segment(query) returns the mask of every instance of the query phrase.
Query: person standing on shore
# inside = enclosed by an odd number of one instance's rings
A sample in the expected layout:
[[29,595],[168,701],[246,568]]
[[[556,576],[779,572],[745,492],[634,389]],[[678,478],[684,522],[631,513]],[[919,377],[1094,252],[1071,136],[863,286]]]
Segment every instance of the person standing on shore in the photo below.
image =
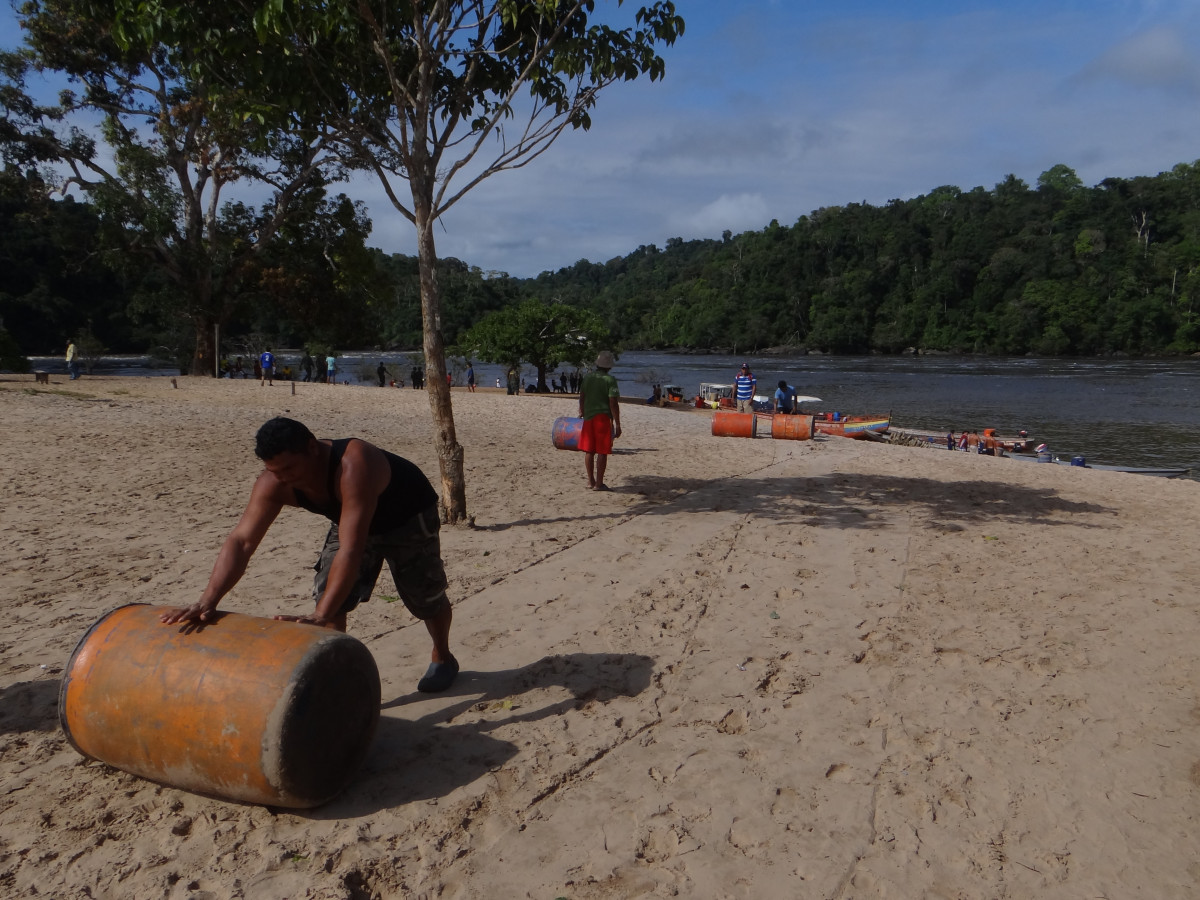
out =
[[600,491],[611,490],[604,482],[608,456],[612,453],[613,441],[621,435],[619,412],[619,389],[617,380],[608,373],[616,363],[611,351],[600,352],[595,362],[596,370],[585,377],[579,391],[579,412],[584,421],[579,440],[579,449],[585,453],[585,468],[589,490]]
[[164,624],[213,622],[219,602],[238,583],[257,547],[284,506],[297,507],[331,519],[331,524],[317,564],[313,593],[316,610],[305,616],[279,615],[275,619],[346,631],[347,614],[369,598],[386,559],[401,599],[412,614],[424,622],[433,642],[432,661],[416,688],[423,692],[442,692],[451,686],[460,668],[448,645],[453,612],[446,593],[447,580],[440,552],[438,495],[423,472],[413,463],[359,439],[318,440],[303,423],[280,416],[265,423],[256,434],[255,454],[264,463],[241,518],[222,546],[206,587],[196,604],[164,611],[159,620]]
[[326,357],[326,382],[329,384],[336,384],[336,357],[330,352]]
[[756,379],[751,371],[748,363],[743,363],[739,372],[734,381],[734,396],[737,412],[750,413],[754,412],[753,404],[756,387]]
[[468,367],[466,373],[466,382],[468,391],[474,393],[476,389],[476,380],[473,365],[468,359]]
[[381,360],[376,371],[380,388],[386,386],[386,379],[390,374],[390,373],[385,366],[383,361]]
[[79,355],[74,341],[69,341],[66,349],[65,358],[66,363],[69,374],[69,380],[76,380],[80,377],[79,372]]
[[304,374],[303,381],[307,383],[313,380],[314,360],[306,349],[302,358],[300,366]]
[[265,384],[269,384],[273,386],[273,378],[275,365],[272,351],[268,347],[260,355],[259,362],[261,373],[260,385]]

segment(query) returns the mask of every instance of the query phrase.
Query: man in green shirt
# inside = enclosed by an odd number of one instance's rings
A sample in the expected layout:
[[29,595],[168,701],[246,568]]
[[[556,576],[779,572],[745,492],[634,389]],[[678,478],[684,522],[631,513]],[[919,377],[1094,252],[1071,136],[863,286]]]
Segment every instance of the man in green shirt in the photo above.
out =
[[597,491],[611,490],[604,482],[607,460],[612,451],[614,439],[620,437],[621,431],[619,416],[619,390],[617,380],[608,373],[615,364],[613,354],[605,349],[598,356],[595,363],[597,371],[588,374],[583,380],[579,394],[579,410],[584,422],[579,441],[579,449],[585,453],[585,465],[589,489]]

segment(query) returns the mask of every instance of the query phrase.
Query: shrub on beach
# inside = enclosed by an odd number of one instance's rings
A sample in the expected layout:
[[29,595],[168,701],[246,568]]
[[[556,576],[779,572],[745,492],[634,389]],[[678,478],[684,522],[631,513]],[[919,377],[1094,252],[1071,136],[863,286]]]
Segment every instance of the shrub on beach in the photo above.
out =
[[6,330],[0,328],[0,369],[20,373],[27,373],[30,369],[30,362],[21,352],[16,342]]

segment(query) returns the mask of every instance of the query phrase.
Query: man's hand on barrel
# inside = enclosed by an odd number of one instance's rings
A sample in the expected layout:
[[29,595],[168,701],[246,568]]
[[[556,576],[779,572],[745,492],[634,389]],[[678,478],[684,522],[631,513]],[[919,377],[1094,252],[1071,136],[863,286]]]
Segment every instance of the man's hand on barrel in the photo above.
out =
[[187,607],[169,609],[160,616],[160,621],[165,624],[188,623],[205,624],[214,620],[216,611],[216,605],[200,601]]
[[274,617],[275,620],[301,623],[314,625],[320,627],[331,627],[331,622],[323,617],[315,613],[307,616],[285,615],[281,614]]

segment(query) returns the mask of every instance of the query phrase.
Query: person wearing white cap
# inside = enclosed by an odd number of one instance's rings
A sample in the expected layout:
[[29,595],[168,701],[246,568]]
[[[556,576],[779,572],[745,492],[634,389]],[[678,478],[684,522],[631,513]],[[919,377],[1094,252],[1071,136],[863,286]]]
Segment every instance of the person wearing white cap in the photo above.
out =
[[585,377],[579,391],[579,412],[584,421],[579,440],[579,449],[585,453],[584,458],[589,490],[606,491],[611,490],[604,482],[608,456],[612,453],[613,441],[621,435],[619,412],[619,390],[617,380],[608,373],[615,364],[614,355],[606,350],[600,353],[595,362],[596,370]]

